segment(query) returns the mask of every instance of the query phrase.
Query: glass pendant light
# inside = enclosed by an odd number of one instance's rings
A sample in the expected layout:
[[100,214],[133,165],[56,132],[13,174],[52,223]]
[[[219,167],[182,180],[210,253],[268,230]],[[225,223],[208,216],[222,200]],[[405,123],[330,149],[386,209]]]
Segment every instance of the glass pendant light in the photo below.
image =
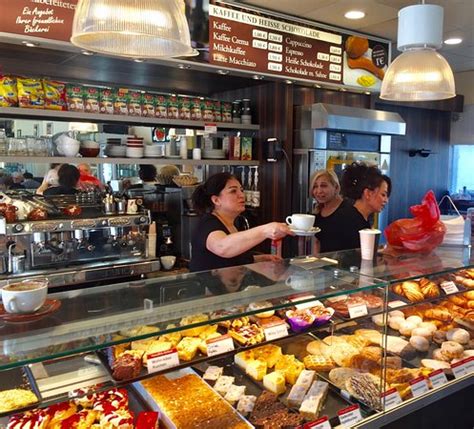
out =
[[395,101],[425,101],[447,99],[455,96],[455,86],[453,73],[448,63],[436,50],[442,46],[443,20],[443,7],[423,4],[405,7],[399,11],[398,34],[398,49],[403,53],[394,60],[389,67],[382,82],[380,98]]
[[89,51],[118,56],[137,58],[161,58],[196,55],[197,51],[192,49],[188,25],[184,12],[184,5],[182,0],[79,0],[74,17],[73,28],[71,39],[72,44]]

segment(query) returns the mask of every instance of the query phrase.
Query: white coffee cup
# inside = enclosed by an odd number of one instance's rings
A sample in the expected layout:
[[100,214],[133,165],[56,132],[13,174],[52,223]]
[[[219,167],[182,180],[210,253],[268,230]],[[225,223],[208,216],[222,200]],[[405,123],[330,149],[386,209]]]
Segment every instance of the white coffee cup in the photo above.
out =
[[372,260],[376,254],[376,251],[381,233],[381,231],[377,229],[364,229],[359,231],[360,238],[361,252],[362,259],[368,260]]
[[8,313],[31,313],[36,311],[41,308],[45,301],[47,296],[48,284],[46,280],[42,281],[36,280],[25,280],[21,282],[10,283],[1,289],[2,302],[5,309]]
[[176,256],[170,255],[166,255],[168,256],[162,256],[160,259],[161,264],[162,266],[165,270],[169,270],[172,269],[176,261]]
[[293,226],[295,229],[300,230],[308,231],[309,230],[313,227],[315,219],[315,215],[301,214],[291,214],[293,215],[287,217],[285,222],[289,225]]

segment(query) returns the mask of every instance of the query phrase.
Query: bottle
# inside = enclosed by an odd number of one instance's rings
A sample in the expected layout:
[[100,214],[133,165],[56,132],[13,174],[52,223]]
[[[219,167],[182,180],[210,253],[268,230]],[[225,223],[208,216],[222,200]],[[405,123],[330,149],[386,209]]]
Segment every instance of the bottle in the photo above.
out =
[[[251,189],[251,207],[257,208],[260,207],[260,192],[258,188],[258,167],[254,167],[255,171],[253,179],[253,183]],[[252,167],[250,167],[251,171]]]
[[247,207],[251,207],[252,201],[251,180],[251,169],[249,168],[248,174],[245,174],[245,167],[242,167],[243,171],[244,183],[243,182],[245,201],[245,206]]

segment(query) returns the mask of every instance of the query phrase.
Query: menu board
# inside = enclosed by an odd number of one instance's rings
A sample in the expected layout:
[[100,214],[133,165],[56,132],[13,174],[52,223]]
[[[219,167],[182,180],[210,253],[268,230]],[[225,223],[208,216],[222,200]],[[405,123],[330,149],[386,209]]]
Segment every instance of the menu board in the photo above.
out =
[[211,64],[238,69],[293,78],[375,89],[380,88],[384,73],[388,65],[388,44],[370,40],[365,37],[346,35],[340,33],[281,19],[240,7],[216,3],[209,5],[209,60]]
[[73,17],[78,0],[0,0],[0,28],[2,32],[9,33],[19,34],[27,36],[64,41],[69,41],[71,36]]

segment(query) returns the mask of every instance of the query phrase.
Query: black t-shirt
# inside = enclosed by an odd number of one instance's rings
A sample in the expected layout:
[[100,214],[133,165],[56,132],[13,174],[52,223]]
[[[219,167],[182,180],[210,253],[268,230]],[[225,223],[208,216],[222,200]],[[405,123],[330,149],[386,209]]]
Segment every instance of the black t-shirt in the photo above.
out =
[[62,186],[57,186],[55,187],[51,187],[45,190],[43,193],[44,196],[48,196],[67,195],[73,195],[77,193],[78,192],[75,188],[71,188]]
[[349,249],[360,248],[359,230],[371,227],[369,222],[365,220],[361,213],[353,206],[351,202],[344,200],[336,210],[330,215],[326,217],[321,216],[321,214],[317,214],[315,220],[315,226],[322,229],[316,236],[320,243],[320,253],[329,252]]
[[204,271],[221,268],[247,264],[255,262],[250,251],[245,252],[237,256],[230,258],[223,258],[209,251],[206,246],[207,239],[210,233],[214,231],[222,231],[228,234],[230,233],[222,222],[215,216],[211,214],[205,214],[197,225],[191,241],[192,245],[192,255],[190,263],[190,271],[194,272],[199,271]]

